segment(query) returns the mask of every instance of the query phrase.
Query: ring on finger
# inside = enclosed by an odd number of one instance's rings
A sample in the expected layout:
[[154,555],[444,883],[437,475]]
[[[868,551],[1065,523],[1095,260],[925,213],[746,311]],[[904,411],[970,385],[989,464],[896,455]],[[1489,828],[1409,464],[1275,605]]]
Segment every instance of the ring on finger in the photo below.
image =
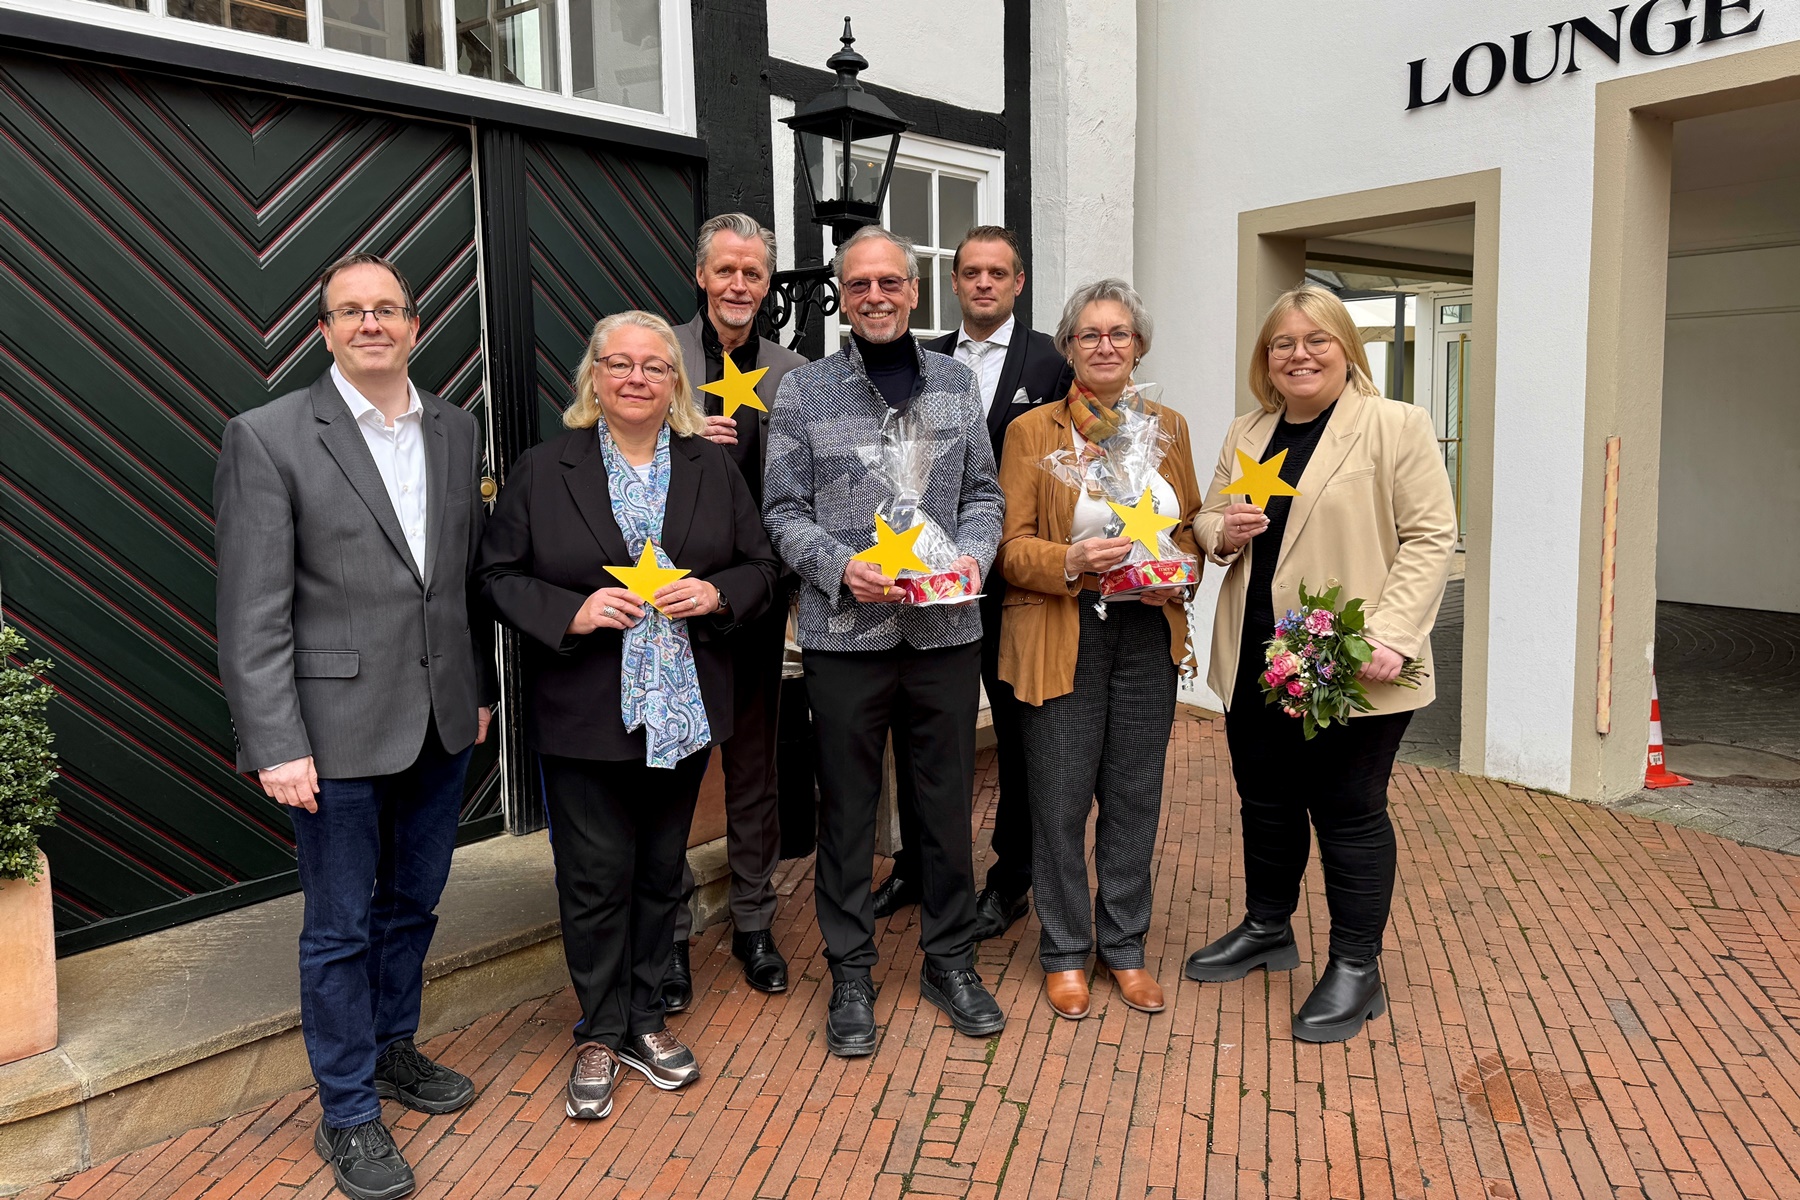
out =
[[602,613],[606,618],[611,618],[617,616],[617,611],[611,604],[603,607]]

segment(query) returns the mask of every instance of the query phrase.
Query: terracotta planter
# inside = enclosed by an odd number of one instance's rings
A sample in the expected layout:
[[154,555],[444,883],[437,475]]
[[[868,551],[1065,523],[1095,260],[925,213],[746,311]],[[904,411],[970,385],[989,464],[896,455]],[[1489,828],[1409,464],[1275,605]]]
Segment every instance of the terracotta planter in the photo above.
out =
[[40,877],[35,885],[22,880],[0,881],[0,1065],[53,1049],[57,1043],[57,985],[51,888],[48,863],[39,851]]

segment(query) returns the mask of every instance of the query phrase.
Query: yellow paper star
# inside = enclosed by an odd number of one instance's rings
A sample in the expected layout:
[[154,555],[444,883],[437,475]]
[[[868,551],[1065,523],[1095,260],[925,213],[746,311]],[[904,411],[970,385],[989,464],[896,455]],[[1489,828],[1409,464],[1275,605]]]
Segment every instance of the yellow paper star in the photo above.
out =
[[741,371],[727,353],[723,359],[723,378],[715,382],[700,385],[700,390],[720,397],[723,402],[724,416],[732,417],[737,408],[745,406],[766,412],[767,408],[753,390],[769,368],[762,367],[746,372]]
[[891,578],[897,577],[900,570],[909,569],[927,573],[930,568],[917,554],[914,546],[924,527],[923,520],[902,533],[896,533],[884,518],[877,514],[875,518],[875,545],[853,556],[853,561],[863,561],[875,565],[882,574]]
[[1110,500],[1108,504],[1124,523],[1121,535],[1132,539],[1143,545],[1153,558],[1159,554],[1158,533],[1178,523],[1178,518],[1162,516],[1155,511],[1151,489],[1147,487],[1136,506],[1125,506]]
[[626,588],[645,601],[653,604],[668,615],[652,598],[661,587],[690,575],[690,570],[661,567],[658,563],[653,539],[647,539],[637,564],[631,567],[609,566],[604,569],[618,579]]
[[1259,464],[1240,449],[1236,451],[1241,475],[1222,490],[1224,495],[1238,494],[1245,496],[1249,502],[1260,508],[1266,508],[1271,496],[1300,496],[1298,490],[1281,479],[1279,473],[1288,451],[1284,449],[1265,462]]

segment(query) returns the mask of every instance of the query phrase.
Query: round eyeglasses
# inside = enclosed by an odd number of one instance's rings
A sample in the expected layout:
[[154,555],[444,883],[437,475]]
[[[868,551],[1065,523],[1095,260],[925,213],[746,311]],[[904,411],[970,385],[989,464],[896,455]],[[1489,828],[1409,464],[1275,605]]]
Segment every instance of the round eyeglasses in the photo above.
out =
[[1336,340],[1333,335],[1323,332],[1315,332],[1308,335],[1303,340],[1298,340],[1291,336],[1283,336],[1270,340],[1269,349],[1270,356],[1277,360],[1285,360],[1292,357],[1302,344],[1308,354],[1315,357],[1324,354]]
[[602,358],[597,364],[613,379],[622,380],[629,378],[635,369],[641,370],[646,381],[653,384],[662,383],[670,377],[674,369],[671,364],[656,358],[648,359],[640,363],[623,354]]
[[1104,338],[1116,349],[1123,350],[1129,347],[1137,340],[1135,331],[1119,329],[1104,333],[1092,330],[1083,331],[1077,334],[1074,339],[1075,343],[1083,349],[1091,351],[1097,347]]

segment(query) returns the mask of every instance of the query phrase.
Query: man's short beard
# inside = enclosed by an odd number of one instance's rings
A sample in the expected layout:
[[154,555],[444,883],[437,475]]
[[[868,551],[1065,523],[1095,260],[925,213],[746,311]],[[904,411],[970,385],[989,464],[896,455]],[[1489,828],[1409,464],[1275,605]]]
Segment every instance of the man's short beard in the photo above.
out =
[[895,331],[889,336],[881,337],[871,336],[852,324],[853,331],[866,342],[879,345],[898,340],[908,332],[908,327],[903,320],[895,320]]
[[741,320],[733,320],[722,307],[715,307],[712,312],[713,319],[717,322],[728,326],[734,329],[742,329],[752,324],[756,318],[757,310],[753,308],[748,316]]

